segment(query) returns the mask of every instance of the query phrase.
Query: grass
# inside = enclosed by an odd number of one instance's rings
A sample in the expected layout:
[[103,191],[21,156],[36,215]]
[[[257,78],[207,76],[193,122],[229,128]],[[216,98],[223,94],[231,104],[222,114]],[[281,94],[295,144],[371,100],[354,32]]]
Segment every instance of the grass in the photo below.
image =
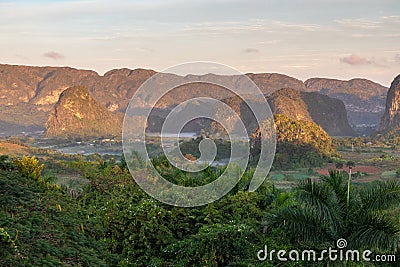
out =
[[24,155],[28,154],[29,149],[26,147],[21,145],[5,142],[0,142],[0,155]]

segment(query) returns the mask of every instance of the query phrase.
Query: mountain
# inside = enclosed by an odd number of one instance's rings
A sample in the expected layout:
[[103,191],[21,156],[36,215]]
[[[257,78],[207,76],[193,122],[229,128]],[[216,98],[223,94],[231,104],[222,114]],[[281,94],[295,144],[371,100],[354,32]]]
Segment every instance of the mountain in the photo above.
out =
[[366,79],[352,79],[347,81],[323,78],[312,78],[304,81],[305,91],[310,92],[316,91],[334,98],[342,100],[346,107],[349,121],[353,128],[361,132],[362,132],[368,129],[373,129],[378,123],[384,111],[386,95],[388,88]]
[[21,104],[4,106],[0,105],[0,136],[9,135],[17,133],[26,132],[30,132],[43,131],[45,128],[45,123],[48,117],[48,112],[43,111],[36,108],[36,106],[25,103],[19,103]]
[[394,130],[400,130],[400,75],[398,75],[393,81],[388,92],[386,102],[385,108],[385,112],[377,128],[377,132],[386,132]]
[[[321,165],[326,159],[336,152],[332,144],[332,140],[328,133],[315,123],[307,120],[299,120],[293,119],[281,114],[274,115],[274,116],[276,128],[276,150],[275,159],[273,164],[274,168],[280,169],[303,168],[313,166],[313,167]],[[268,135],[268,129],[262,133],[259,127],[251,136],[251,142],[252,146],[251,153],[256,162],[260,154],[261,140],[262,136]]]
[[92,137],[100,137],[98,136],[109,137],[120,136],[122,127],[122,114],[115,114],[109,111],[103,106],[96,102],[91,96],[87,88],[80,86],[75,87],[71,87],[62,92],[57,103],[54,106],[46,123],[46,136],[50,137],[69,138],[74,138],[78,137],[86,139]]
[[[0,64],[0,135],[15,134],[25,131],[30,132],[44,130],[46,121],[51,111],[64,90],[73,86],[83,86],[87,88],[95,101],[113,113],[123,113],[136,90],[149,78],[158,73],[152,70],[142,69],[131,70],[126,68],[111,70],[102,75],[90,70],[81,70],[68,67],[45,67],[23,66]],[[261,90],[265,95],[269,95],[282,88],[291,88],[299,91],[310,92],[316,91],[334,98],[341,99],[346,107],[350,123],[357,127],[377,124],[384,110],[384,104],[387,88],[367,80],[361,79],[355,79],[348,81],[318,78],[309,79],[304,83],[300,80],[286,75],[274,73],[247,74]],[[232,93],[216,85],[196,83],[178,87],[163,97],[156,106],[164,113],[183,101],[197,96],[210,96],[221,100],[231,97]],[[171,74],[163,74],[167,80],[183,83],[192,81],[196,78],[204,79],[211,76],[217,81],[225,81],[231,78],[233,86],[240,86],[240,81],[234,76],[218,76],[213,74],[180,76]],[[314,116],[313,120],[318,121]]]
[[[128,102],[136,91],[147,79],[157,73],[153,70],[139,69],[131,70],[126,68],[110,70],[102,76],[91,70],[84,70],[67,67],[43,67],[0,64],[0,106],[14,106],[23,103],[28,103],[35,106],[39,110],[46,111],[50,111],[52,107],[57,101],[62,91],[72,86],[84,86],[88,88],[93,97],[100,103],[107,106],[111,111],[124,111]],[[272,73],[272,74],[262,73],[264,74],[247,74],[261,89],[266,94],[284,87],[288,87],[299,89],[304,87],[303,83],[299,80],[285,75]],[[183,77],[171,74],[165,74],[169,79],[181,82],[189,81],[202,76],[189,75]],[[192,95],[198,95],[199,91],[204,91],[203,87],[196,90],[191,86]],[[217,94],[217,97],[221,99],[230,96],[225,93],[225,95]],[[170,99],[168,105],[174,104],[182,99],[174,100]],[[225,76],[220,76],[222,81]],[[189,91],[184,94],[189,95]],[[205,76],[214,74],[206,74]],[[209,88],[209,91],[214,88]]]
[[298,90],[290,88],[284,88],[273,93],[269,96],[267,98],[271,109],[274,114],[282,114],[293,120],[302,120],[313,121],[307,105],[304,101],[302,97],[302,93]]
[[327,132],[332,136],[352,136],[357,134],[352,128],[349,123],[348,118],[348,113],[344,104],[341,100],[337,99],[321,94],[317,92],[301,92],[301,97],[306,104],[309,112],[313,121],[319,125]]
[[[302,92],[298,90],[289,88],[285,88],[276,91],[269,96],[265,96],[270,106],[272,113],[276,115],[283,115],[289,119],[295,121],[301,120],[316,123],[322,127],[330,136],[351,136],[356,134],[348,123],[346,110],[342,101],[327,96],[316,92]],[[236,96],[230,98],[224,99],[223,102],[230,106],[240,117],[249,132],[254,132],[258,125],[255,118],[247,104],[239,97]],[[212,123],[210,127],[210,132],[214,134],[222,131],[222,127],[217,125],[217,123]],[[215,112],[217,116],[222,118],[228,116],[215,107]],[[250,100],[255,104],[257,99]],[[235,124],[234,120],[231,124]]]
[[295,89],[300,91],[304,91],[306,90],[305,86],[301,80],[286,75],[275,73],[260,73],[256,74],[252,73],[248,73],[247,75],[260,89],[264,94],[268,95],[280,89],[285,88],[290,88]]
[[332,145],[332,140],[328,133],[315,123],[310,121],[297,120],[293,120],[283,115],[276,115],[274,116],[276,127],[276,134],[278,143],[293,143],[299,145],[309,145],[315,149],[319,153],[323,155],[328,155],[334,152],[334,149]]
[[81,70],[68,67],[43,67],[0,64],[0,135],[9,135],[18,134],[21,132],[28,132],[41,131],[45,130],[45,124],[50,112],[59,99],[61,93],[69,87],[78,86],[83,86],[87,88],[94,99],[109,110],[115,112],[124,112],[127,105],[130,99],[139,86],[156,72],[152,70],[138,69],[133,70],[125,69],[112,70],[101,76],[95,72],[90,70]]
[[274,114],[282,114],[293,120],[300,120],[313,121],[322,127],[330,136],[348,136],[355,135],[354,131],[351,127],[348,122],[346,109],[342,101],[337,99],[332,98],[317,92],[303,92],[289,88],[285,88],[277,91],[269,96],[267,98],[270,105],[271,109]]
[[56,103],[62,91],[71,86],[80,85],[85,80],[98,76],[97,72],[86,70],[79,70],[68,67],[39,67],[7,65],[1,64],[0,67],[0,105],[5,106],[12,106],[25,103],[35,104],[40,110],[50,110],[50,106]]

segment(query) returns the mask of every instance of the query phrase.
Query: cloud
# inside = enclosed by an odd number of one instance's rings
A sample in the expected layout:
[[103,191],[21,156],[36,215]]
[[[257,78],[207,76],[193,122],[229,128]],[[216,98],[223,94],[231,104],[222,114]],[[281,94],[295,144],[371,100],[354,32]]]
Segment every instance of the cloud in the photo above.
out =
[[278,28],[284,28],[297,30],[306,31],[316,31],[321,29],[321,26],[316,24],[296,24],[279,21],[275,21],[271,23]]
[[52,59],[57,61],[58,60],[64,59],[65,58],[62,54],[52,51],[50,51],[45,53],[41,56]]
[[391,23],[400,23],[400,16],[382,16],[381,19],[385,21],[387,21]]
[[247,48],[242,51],[245,53],[259,53],[260,51],[258,49],[252,48]]
[[370,34],[366,34],[358,33],[356,34],[352,34],[351,37],[358,38],[365,38],[374,37],[374,35]]
[[150,53],[154,52],[154,49],[150,48],[140,47],[136,47],[134,48],[133,49],[133,50],[139,52]]
[[270,45],[277,44],[281,42],[281,40],[280,40],[274,39],[276,40],[262,41],[261,41],[256,44],[266,45]]
[[357,18],[359,19],[345,19],[335,20],[337,23],[345,27],[349,27],[363,29],[371,29],[378,28],[382,26],[380,21],[374,21],[362,18]]
[[360,65],[367,65],[373,63],[373,62],[365,58],[363,58],[355,54],[351,54],[350,56],[344,57],[339,60],[343,63],[344,63],[355,66]]

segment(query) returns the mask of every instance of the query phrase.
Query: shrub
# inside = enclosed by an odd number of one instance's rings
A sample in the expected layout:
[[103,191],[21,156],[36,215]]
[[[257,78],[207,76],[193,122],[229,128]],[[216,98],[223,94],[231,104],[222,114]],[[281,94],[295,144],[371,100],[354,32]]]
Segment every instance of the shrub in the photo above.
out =
[[19,255],[19,252],[14,239],[12,239],[10,235],[4,228],[0,228],[0,244],[3,246],[1,246],[4,250],[5,251],[0,251],[0,255],[5,256],[6,254],[6,252],[13,253],[17,253],[15,254]]
[[24,176],[32,178],[38,181],[42,181],[41,171],[43,170],[44,166],[44,164],[39,165],[39,161],[33,156],[31,157],[27,156],[23,156],[23,158],[22,159],[18,159],[18,158],[14,160],[14,163],[17,168]]
[[13,169],[13,165],[10,161],[9,157],[6,155],[1,155],[0,158],[0,170],[9,170]]

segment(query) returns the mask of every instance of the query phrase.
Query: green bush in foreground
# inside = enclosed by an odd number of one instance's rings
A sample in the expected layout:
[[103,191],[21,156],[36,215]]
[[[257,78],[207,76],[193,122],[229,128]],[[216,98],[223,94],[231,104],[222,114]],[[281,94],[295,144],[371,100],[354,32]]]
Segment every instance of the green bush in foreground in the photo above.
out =
[[43,170],[44,166],[44,164],[39,165],[39,161],[33,156],[31,157],[27,156],[23,156],[23,158],[21,159],[16,158],[13,162],[17,168],[21,173],[23,175],[27,177],[32,178],[38,181],[42,181],[41,171]]
[[36,168],[27,168],[27,173],[4,170],[0,170],[0,266],[108,266],[113,265],[112,256],[108,251],[104,243],[98,240],[87,231],[93,226],[88,222],[86,209],[76,200],[72,198],[63,190],[48,187],[45,183],[38,181],[37,176],[31,174],[42,168],[36,162],[30,159],[23,161],[35,164],[22,166],[32,166]]

